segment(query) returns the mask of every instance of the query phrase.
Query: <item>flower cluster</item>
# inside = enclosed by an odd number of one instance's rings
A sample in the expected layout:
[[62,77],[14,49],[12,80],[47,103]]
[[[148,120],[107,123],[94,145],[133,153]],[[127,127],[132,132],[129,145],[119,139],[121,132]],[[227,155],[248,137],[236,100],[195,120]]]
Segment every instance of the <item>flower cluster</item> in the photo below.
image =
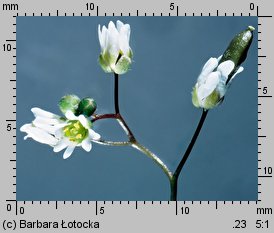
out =
[[57,115],[39,108],[32,108],[31,110],[36,118],[31,123],[23,125],[20,130],[28,134],[23,139],[31,138],[36,141],[41,143],[46,144],[52,147],[54,152],[59,152],[66,148],[66,149],[63,155],[64,159],[68,158],[72,153],[76,147],[82,147],[85,151],[89,152],[92,147],[91,141],[97,141],[100,139],[100,135],[93,130],[91,121],[83,114],[75,115],[76,110],[81,111],[79,110],[80,104],[76,109],[75,100],[79,97],[75,96],[66,96],[61,99],[59,104],[60,110],[65,113],[65,117],[61,117]]
[[[38,108],[32,108],[31,110],[36,118],[31,123],[23,125],[20,130],[26,133],[25,139],[31,138],[38,142],[50,145],[56,153],[66,148],[63,156],[65,160],[73,153],[75,147],[81,147],[86,151],[90,151],[92,147],[91,142],[99,142],[100,135],[92,129],[92,123],[89,118],[94,114],[97,106],[95,101],[90,98],[81,99],[75,95],[68,95],[61,98],[59,102],[59,107],[64,116],[62,117]],[[235,36],[223,54],[218,58],[210,58],[204,66],[192,91],[192,101],[195,107],[206,110],[211,109],[217,106],[222,102],[229,87],[235,76],[244,70],[241,64],[246,58],[249,47],[252,41],[254,28],[250,26],[247,29]],[[98,34],[101,51],[99,58],[99,63],[102,69],[108,73],[113,72],[116,76],[126,73],[129,69],[132,62],[133,53],[129,45],[130,35],[130,24],[125,24],[118,20],[115,25],[111,20],[107,27],[98,25]]]

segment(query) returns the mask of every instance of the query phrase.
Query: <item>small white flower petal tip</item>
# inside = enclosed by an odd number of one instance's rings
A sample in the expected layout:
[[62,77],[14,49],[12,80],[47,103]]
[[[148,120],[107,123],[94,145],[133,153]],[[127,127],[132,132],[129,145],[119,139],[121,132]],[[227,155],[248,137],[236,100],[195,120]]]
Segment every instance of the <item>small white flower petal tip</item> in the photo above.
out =
[[63,159],[66,159],[70,157],[73,152],[75,148],[75,146],[68,146],[63,155]]

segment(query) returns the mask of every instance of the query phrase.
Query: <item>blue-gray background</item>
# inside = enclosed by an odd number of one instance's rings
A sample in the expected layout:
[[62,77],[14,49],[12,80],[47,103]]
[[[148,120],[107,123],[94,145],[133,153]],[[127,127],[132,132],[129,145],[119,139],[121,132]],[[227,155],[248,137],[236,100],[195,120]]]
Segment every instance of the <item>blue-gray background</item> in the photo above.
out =
[[[81,97],[91,96],[96,99],[99,113],[113,112],[113,79],[111,74],[104,73],[98,64],[98,57],[100,50],[97,33],[98,24],[106,24],[111,20],[119,19],[131,25],[131,46],[135,55],[131,70],[120,78],[120,110],[139,141],[156,153],[174,170],[189,142],[198,122],[201,112],[191,104],[191,91],[202,67],[209,57],[216,57],[221,55],[234,35],[250,25],[257,26],[257,17],[131,17],[121,18],[93,17],[17,17],[17,128],[33,120],[31,107],[39,107],[52,112],[60,114],[57,104],[62,95],[73,93]],[[63,161],[62,152],[55,154],[49,146],[40,144],[32,140],[23,141],[23,133],[17,130],[17,200],[169,200],[169,183],[162,171],[148,158],[131,148],[125,147],[109,147],[93,144],[93,150],[89,154],[78,147],[69,159]],[[222,105],[210,112],[201,133],[190,157],[180,176],[178,196],[180,200],[257,200],[257,38],[256,34],[247,59],[244,64],[245,71],[236,77]],[[94,127],[105,139],[113,140],[126,139],[122,131],[114,120],[105,120],[96,123]]]

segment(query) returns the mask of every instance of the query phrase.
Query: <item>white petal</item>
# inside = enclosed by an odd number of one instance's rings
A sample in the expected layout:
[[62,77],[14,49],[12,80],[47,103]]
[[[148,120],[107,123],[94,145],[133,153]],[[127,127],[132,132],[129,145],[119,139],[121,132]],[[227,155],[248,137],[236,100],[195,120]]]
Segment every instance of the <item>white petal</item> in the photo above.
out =
[[226,83],[222,81],[220,81],[217,86],[216,90],[218,91],[220,98],[220,99],[225,96],[226,92],[228,88],[228,84],[227,86]]
[[88,130],[89,132],[89,136],[90,140],[99,140],[101,138],[100,134],[96,133],[94,130],[90,129]]
[[119,20],[117,20],[116,22],[116,26],[119,33],[121,29],[124,24]]
[[63,155],[63,159],[66,159],[70,157],[73,152],[75,148],[75,146],[71,145],[69,145],[65,151]]
[[20,131],[23,132],[27,132],[27,130],[31,127],[33,127],[32,124],[24,124],[24,125],[20,127]]
[[72,111],[68,110],[65,114],[65,115],[68,120],[78,120],[78,117],[74,115],[74,113]]
[[207,78],[205,83],[198,87],[197,93],[199,100],[202,100],[209,96],[215,89],[217,86],[219,82],[221,76],[220,72],[212,72]]
[[235,66],[234,62],[230,60],[226,60],[228,61],[223,62],[218,66],[217,70],[221,72],[222,76],[226,77],[227,78],[230,73],[231,73]]
[[104,51],[106,49],[107,45],[108,41],[107,43],[108,39],[108,35],[107,37],[108,32],[107,28],[104,26],[103,25],[101,38],[102,40],[102,51]]
[[33,124],[33,125],[51,134],[55,134],[56,130],[57,130],[66,126],[67,124],[68,123],[51,124],[47,123],[47,121],[53,120],[55,119],[47,119],[39,117],[38,117],[32,122]]
[[118,40],[119,33],[114,24],[111,20],[108,25],[108,33],[110,41],[109,39],[108,43],[111,44],[117,44],[117,40]]
[[198,75],[197,83],[200,85],[206,82],[207,76],[210,75],[211,71],[212,73],[214,69],[218,66],[218,62],[216,58],[210,58],[203,67],[201,72],[199,76]]
[[47,144],[53,146],[58,142],[58,139],[57,139],[53,136],[47,132],[42,129],[37,128],[33,126],[24,126],[26,127],[21,127],[22,130],[28,134],[25,138],[29,138],[30,137],[36,141],[41,142],[39,143]]
[[88,152],[91,150],[92,146],[91,142],[90,142],[89,138],[86,138],[86,139],[82,141],[81,145],[84,150]]
[[101,50],[103,50],[103,46],[104,48],[103,43],[101,28],[100,23],[98,26],[98,35],[99,41],[101,48]]
[[129,42],[130,36],[130,25],[128,24],[124,24],[122,28],[121,27],[121,31],[120,34],[124,34],[127,38],[128,43]]
[[87,129],[89,129],[90,128],[88,122],[88,121],[84,115],[80,115],[78,118],[78,119],[84,128],[85,127]]
[[212,58],[212,56],[205,64],[202,69],[201,75],[206,76],[210,74],[218,65],[218,60],[216,58]]
[[55,127],[55,126],[44,124],[40,124],[42,123],[36,122],[34,121],[33,123],[35,127],[36,127],[43,130],[44,131],[50,134],[55,134],[55,133],[58,128]]
[[59,139],[61,139],[64,135],[64,133],[62,129],[58,129],[60,130],[56,130],[54,136]]
[[42,124],[56,125],[57,124],[61,123],[62,121],[58,119],[54,118],[47,118],[39,116],[37,116],[34,121],[34,122],[38,122]]
[[68,145],[65,140],[60,140],[54,147],[53,151],[55,152],[59,152],[68,146]]
[[33,113],[35,117],[40,116],[40,117],[49,118],[59,118],[59,116],[52,113],[36,107],[32,108],[31,110]]
[[113,22],[111,20],[108,27],[107,40],[107,48],[112,56],[117,57],[118,57],[119,51],[120,50],[119,45],[119,34]]
[[244,69],[241,65],[236,72],[231,78],[229,82],[229,84],[230,84],[237,74],[241,73]]
[[111,30],[109,29],[113,30],[114,30],[114,29],[118,32],[116,28],[114,23],[112,22],[114,21],[110,21],[108,25],[108,30]]
[[221,59],[223,55],[221,55],[217,58],[218,62],[221,60]]
[[121,29],[119,39],[119,46],[121,50],[123,53],[123,54],[127,55],[129,51],[130,47],[129,46],[129,33],[130,29],[128,24],[126,25],[124,25]]

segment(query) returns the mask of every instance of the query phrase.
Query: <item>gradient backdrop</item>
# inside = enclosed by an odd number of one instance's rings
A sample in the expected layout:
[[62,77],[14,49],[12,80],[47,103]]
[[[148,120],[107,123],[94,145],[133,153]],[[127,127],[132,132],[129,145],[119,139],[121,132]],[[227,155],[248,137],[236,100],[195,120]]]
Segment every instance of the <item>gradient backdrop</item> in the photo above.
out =
[[[98,64],[98,56],[100,52],[97,31],[98,24],[106,24],[111,20],[119,19],[131,25],[131,46],[135,55],[131,70],[120,78],[120,109],[125,118],[138,140],[160,156],[173,171],[176,167],[191,138],[200,117],[201,111],[193,106],[191,100],[191,91],[204,64],[209,58],[221,55],[234,35],[250,25],[257,26],[257,17],[29,17],[17,17],[17,200],[169,200],[169,184],[165,174],[148,158],[130,147],[110,147],[94,144],[92,150],[89,154],[78,147],[69,159],[63,161],[62,152],[55,154],[49,146],[40,144],[30,139],[23,141],[24,133],[19,131],[20,126],[33,120],[31,107],[39,107],[61,115],[57,103],[63,95],[73,93],[81,97],[91,96],[96,99],[99,113],[113,112],[113,79],[111,74],[104,73]],[[192,153],[180,176],[178,200],[257,200],[257,36],[255,31],[254,40],[244,65],[245,71],[236,77],[222,105],[210,112]],[[96,123],[94,127],[105,139],[114,140],[127,139],[115,120],[105,120]]]

